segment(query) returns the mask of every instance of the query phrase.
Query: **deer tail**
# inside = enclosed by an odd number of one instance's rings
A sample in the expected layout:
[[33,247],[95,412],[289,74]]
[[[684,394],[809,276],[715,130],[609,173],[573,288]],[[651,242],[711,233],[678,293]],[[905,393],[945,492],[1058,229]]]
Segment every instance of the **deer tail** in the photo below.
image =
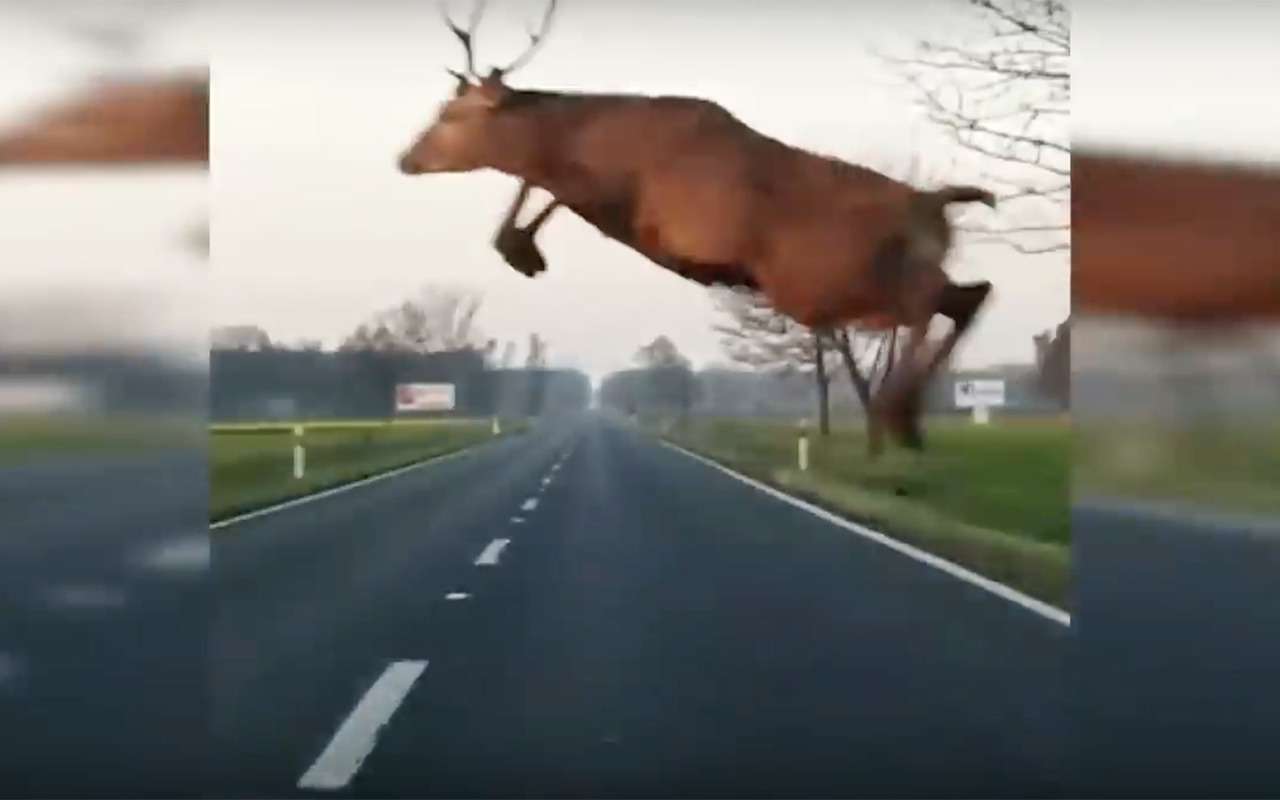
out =
[[960,185],[962,186],[947,186],[932,193],[939,206],[944,206],[951,203],[957,203],[980,202],[995,209],[996,201],[994,194],[987,190],[977,187]]

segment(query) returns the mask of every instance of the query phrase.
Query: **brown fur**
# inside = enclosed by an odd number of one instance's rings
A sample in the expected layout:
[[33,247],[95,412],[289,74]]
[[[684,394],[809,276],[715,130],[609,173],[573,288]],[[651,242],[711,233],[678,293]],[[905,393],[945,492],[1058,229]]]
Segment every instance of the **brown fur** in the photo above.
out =
[[[892,315],[905,325],[917,311],[899,297],[903,285],[935,295],[947,281],[940,268],[950,242],[944,202],[981,198],[924,193],[871,170],[789,146],[752,129],[718,105],[699,98],[523,92],[482,84],[459,96],[403,158],[408,171],[447,171],[489,168],[516,176],[550,192],[555,198],[606,233],[638,249],[660,264],[678,263],[686,277],[702,283],[737,281],[758,285],[782,312],[804,324],[824,327],[876,316],[884,325]],[[456,144],[459,161],[450,166],[446,153]],[[467,129],[484,125],[485,136]],[[490,106],[469,97],[483,95]]]
[[1280,318],[1280,174],[1235,166],[1184,163],[1156,158],[1087,152],[1073,155],[1073,308],[1083,312],[1132,314],[1176,323],[1215,326]]
[[[401,170],[409,174],[493,169],[522,179],[522,187],[537,186],[604,233],[691,281],[747,286],[761,290],[777,310],[814,329],[853,324],[912,328],[905,367],[877,408],[906,442],[919,446],[919,395],[924,383],[965,331],[990,289],[989,283],[964,288],[951,283],[942,269],[952,237],[944,206],[957,202],[995,203],[991,193],[971,187],[950,187],[927,193],[866,168],[790,146],[755,130],[712,101],[689,97],[519,91],[507,87],[498,74],[474,83],[461,76],[455,97],[443,106],[439,119],[401,156]],[[524,189],[495,242],[509,263],[529,276],[546,268],[531,239],[541,222],[514,229],[514,214],[523,200]],[[937,312],[956,320],[955,330],[930,355],[924,352],[924,331]]]
[[0,135],[0,165],[71,164],[120,164],[161,162],[208,163],[208,130],[209,88],[207,76],[201,75],[110,82],[88,88],[78,96],[48,109],[19,127]]

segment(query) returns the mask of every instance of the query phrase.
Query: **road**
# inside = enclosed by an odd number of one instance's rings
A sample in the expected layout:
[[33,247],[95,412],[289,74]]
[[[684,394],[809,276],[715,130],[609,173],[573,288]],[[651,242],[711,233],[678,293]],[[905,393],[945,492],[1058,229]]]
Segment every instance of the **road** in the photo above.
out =
[[1280,735],[1280,636],[1280,606],[1276,594],[1280,565],[1280,521],[1197,515],[1085,498],[1074,508],[1076,634],[1071,695],[1081,736],[1079,792],[1120,797],[1276,797],[1280,784],[1280,760],[1275,757]]
[[590,417],[554,423],[382,481],[221,528],[214,532],[215,604],[209,663],[217,796],[849,796],[1042,796],[1067,793],[1071,738],[1065,690],[1069,629],[982,589],[845,530],[625,427]]
[[54,457],[40,463],[0,467],[0,795],[21,797],[66,796],[176,796],[209,780],[206,686],[209,553],[206,516],[207,468],[202,450],[128,455]]

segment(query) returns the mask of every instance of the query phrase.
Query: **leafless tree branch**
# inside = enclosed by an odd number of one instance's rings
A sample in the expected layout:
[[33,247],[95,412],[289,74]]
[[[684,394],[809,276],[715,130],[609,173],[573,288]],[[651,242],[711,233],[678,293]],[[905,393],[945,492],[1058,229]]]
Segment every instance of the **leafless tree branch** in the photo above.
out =
[[1070,21],[1067,6],[1057,0],[958,0],[987,21],[987,34],[957,40],[920,42],[911,54],[878,55],[913,87],[921,110],[948,138],[989,165],[982,178],[999,187],[998,198],[1002,225],[962,228],[989,241],[999,238],[1022,253],[1043,253],[1069,250],[1069,240],[1061,241],[1069,230],[1070,164],[1071,148],[1068,123],[1070,96]]

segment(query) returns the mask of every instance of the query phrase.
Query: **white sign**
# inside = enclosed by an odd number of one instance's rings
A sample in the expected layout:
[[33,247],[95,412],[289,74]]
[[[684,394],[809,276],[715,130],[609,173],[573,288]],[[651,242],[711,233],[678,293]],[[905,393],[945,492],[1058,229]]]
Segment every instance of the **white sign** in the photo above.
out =
[[413,383],[415,384],[398,384],[396,388],[396,412],[439,411],[453,410],[455,406],[455,388],[453,384]]
[[87,382],[57,378],[39,377],[18,378],[2,377],[0,381],[0,412],[45,412],[88,411],[96,406],[97,394]]
[[1005,405],[1005,381],[1001,379],[975,379],[955,382],[955,406],[959,408],[992,407],[997,407]]

